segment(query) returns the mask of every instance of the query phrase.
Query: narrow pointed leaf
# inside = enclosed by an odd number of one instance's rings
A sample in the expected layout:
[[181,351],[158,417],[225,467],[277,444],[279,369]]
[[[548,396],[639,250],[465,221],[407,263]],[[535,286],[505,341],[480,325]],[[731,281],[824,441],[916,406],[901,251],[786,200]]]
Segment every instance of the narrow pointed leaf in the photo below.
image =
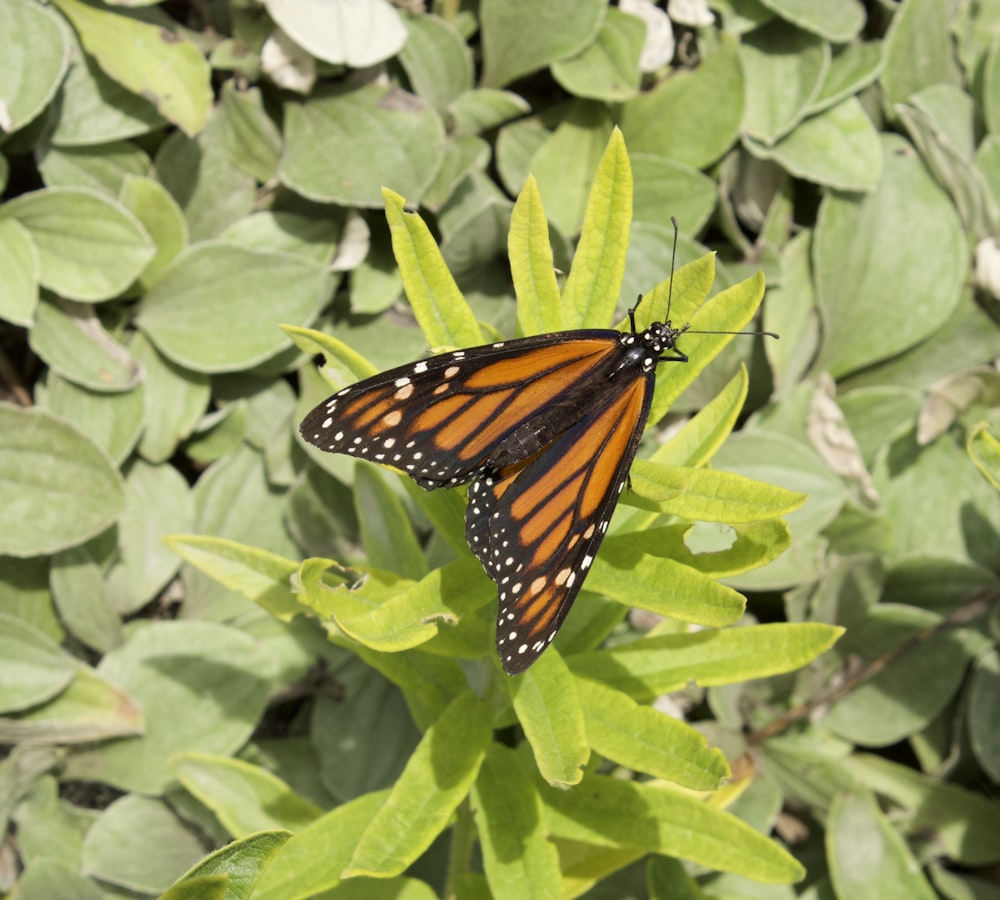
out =
[[557,652],[549,650],[523,674],[508,682],[514,708],[533,752],[540,773],[550,784],[566,787],[580,783],[583,769],[590,755],[583,714],[576,696],[575,680]]
[[405,198],[387,189],[383,189],[387,219],[391,233],[394,252],[409,302],[420,325],[432,347],[466,347],[483,343],[482,335],[474,316],[461,294],[430,231],[418,214],[405,211]]
[[351,859],[340,877],[347,878],[363,875],[382,879],[399,875],[423,853],[446,826],[451,815],[466,796],[478,773],[491,737],[491,718],[489,709],[470,691],[453,701],[426,733],[381,807],[361,836]]

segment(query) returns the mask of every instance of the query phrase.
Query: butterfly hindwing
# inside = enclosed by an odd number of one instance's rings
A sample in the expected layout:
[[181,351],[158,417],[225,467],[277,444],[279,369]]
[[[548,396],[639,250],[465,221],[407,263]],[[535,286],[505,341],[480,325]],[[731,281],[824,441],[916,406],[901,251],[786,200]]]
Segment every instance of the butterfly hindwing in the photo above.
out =
[[498,583],[497,648],[506,673],[513,675],[525,670],[550,643],[573,603],[605,533],[639,443],[649,409],[655,379],[645,376],[620,380],[620,387],[593,398],[584,415],[543,451],[519,463],[479,476],[470,487],[466,539],[492,579]]

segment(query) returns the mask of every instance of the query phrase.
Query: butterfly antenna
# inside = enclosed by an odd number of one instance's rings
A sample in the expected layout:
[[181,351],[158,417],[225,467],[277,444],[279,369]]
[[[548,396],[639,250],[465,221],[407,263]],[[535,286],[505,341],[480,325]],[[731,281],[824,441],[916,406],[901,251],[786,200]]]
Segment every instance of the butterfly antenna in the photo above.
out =
[[776,333],[762,330],[744,331],[714,330],[707,331],[684,329],[686,334],[723,334],[738,335],[761,336],[767,336],[776,339],[780,339],[780,336]]
[[677,246],[678,242],[679,226],[676,216],[671,216],[671,221],[674,233],[672,250],[670,274],[668,286],[668,302],[666,312],[665,321],[670,322],[670,315],[672,300],[672,291],[676,260]]

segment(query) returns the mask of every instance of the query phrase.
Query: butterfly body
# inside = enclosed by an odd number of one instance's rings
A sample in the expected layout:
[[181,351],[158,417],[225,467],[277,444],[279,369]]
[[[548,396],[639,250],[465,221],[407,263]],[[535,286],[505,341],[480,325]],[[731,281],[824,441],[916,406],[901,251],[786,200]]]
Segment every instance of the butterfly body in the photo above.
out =
[[632,332],[599,329],[558,332],[446,353],[390,370],[339,391],[308,414],[300,427],[304,439],[325,451],[343,453],[400,468],[426,489],[470,484],[466,523],[468,544],[498,587],[497,649],[507,674],[521,673],[540,655],[560,627],[592,563],[625,483],[648,417],[659,361],[688,361],[675,342],[688,326],[676,330],[670,322],[654,323],[638,334],[631,311]]

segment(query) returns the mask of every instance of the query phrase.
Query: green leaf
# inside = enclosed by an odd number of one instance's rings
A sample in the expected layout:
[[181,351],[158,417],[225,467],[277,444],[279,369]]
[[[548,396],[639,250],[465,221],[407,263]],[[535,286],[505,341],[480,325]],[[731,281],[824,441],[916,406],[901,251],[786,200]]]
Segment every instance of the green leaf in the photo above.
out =
[[790,240],[781,251],[780,258],[784,279],[780,285],[769,287],[768,301],[764,314],[764,327],[779,334],[780,340],[767,340],[764,346],[776,385],[776,392],[780,398],[787,398],[804,377],[812,364],[819,342],[819,316],[815,301],[811,264],[812,231],[804,231]]
[[957,863],[970,867],[995,864],[1000,856],[996,843],[991,838],[1000,826],[1000,807],[995,800],[958,785],[944,782],[894,762],[867,754],[855,754],[845,761],[849,775],[902,808],[910,815],[905,824],[909,834],[923,838],[929,835],[943,850],[945,854]]
[[789,173],[815,183],[846,191],[869,192],[877,187],[884,157],[888,155],[880,144],[879,135],[857,98],[849,97],[838,104],[805,120],[789,134],[770,146],[747,138],[744,145],[755,157],[773,160]]
[[[283,183],[307,198],[320,202],[375,208],[382,205],[381,185],[390,185],[413,202],[419,202],[435,178],[445,140],[444,127],[438,114],[423,100],[397,87],[368,86],[285,106],[285,149],[278,172]],[[330,166],[331,157],[337,159],[337,166]]]
[[144,458],[153,463],[166,462],[173,454],[179,442],[188,436],[207,407],[210,396],[209,380],[207,375],[184,369],[163,356],[141,332],[135,332],[129,348],[131,353],[144,372],[143,390],[145,403],[143,428],[138,450]]
[[859,0],[831,0],[820,5],[807,0],[759,0],[762,6],[774,11],[782,18],[833,43],[847,43],[858,34],[865,22],[865,10]]
[[986,425],[982,424],[978,426],[969,433],[966,443],[967,453],[981,473],[994,488],[1000,489],[1000,441],[991,434]]
[[563,326],[560,293],[556,277],[548,226],[536,180],[530,175],[516,201],[512,214],[508,242],[508,249],[513,283],[517,297],[518,330],[521,335],[540,334],[562,330]]
[[606,12],[606,4],[597,0],[555,0],[541,4],[526,0],[484,0],[480,9],[481,38],[483,46],[484,68],[481,84],[488,87],[501,87],[522,76],[579,52],[597,36]]
[[123,640],[121,620],[107,594],[101,562],[95,553],[99,540],[60,552],[53,557],[50,572],[50,589],[61,620],[74,637],[86,645],[103,653],[121,644]]
[[164,537],[165,543],[179,556],[231,590],[238,591],[261,606],[282,621],[290,621],[301,609],[292,596],[291,580],[298,570],[298,563],[266,551],[230,540],[208,536],[175,534]]
[[319,59],[332,63],[342,63],[355,68],[365,68],[395,55],[404,46],[407,36],[398,10],[386,0],[332,0],[319,7],[290,0],[269,0],[266,4],[267,11],[287,34],[300,46]]
[[[717,294],[699,306],[701,295],[699,289],[681,292],[676,281],[672,309],[675,322],[690,322],[691,331],[739,331],[748,324],[756,312],[763,297],[764,287],[763,273],[759,273]],[[733,334],[692,334],[684,336],[683,349],[690,359],[682,365],[667,366],[667,372],[658,376],[649,421],[655,424],[682,393],[733,338]],[[644,316],[653,314],[652,310],[659,308],[665,293],[660,285],[653,292],[656,298],[643,311]],[[714,260],[709,260],[709,266],[714,270]]]
[[[651,91],[629,100],[623,105],[620,123],[633,153],[648,153],[673,159],[697,168],[704,168],[721,157],[736,140],[744,110],[744,82],[737,41],[732,36],[723,34],[718,48],[704,59],[695,70],[676,73]],[[698,122],[698,129],[678,128],[678,122]]]
[[197,137],[193,139],[178,131],[169,135],[159,148],[155,160],[156,176],[183,211],[192,241],[202,241],[218,237],[230,225],[251,213],[254,207],[256,183],[254,179],[231,161],[226,144],[227,130],[222,112],[216,112]]
[[[885,67],[880,79],[883,103],[890,111],[896,103],[908,101],[911,96],[923,88],[935,84],[961,85],[962,77],[955,58],[955,52],[949,31],[952,17],[951,11],[932,0],[910,0],[900,6],[893,18],[885,39]],[[915,258],[924,258],[918,254]]]
[[737,873],[764,883],[787,884],[801,880],[805,874],[804,867],[785,850],[734,816],[689,795],[656,783],[637,783],[599,775],[588,775],[575,791],[561,791],[551,788],[543,789],[546,817],[552,835],[561,839],[609,847],[628,847],[662,855],[675,856],[718,870]]
[[[291,836],[288,830],[271,830],[249,835],[240,840],[231,842],[203,859],[192,868],[172,888],[162,895],[161,900],[181,900],[186,897],[195,900],[211,900],[199,893],[202,885],[221,885],[224,890],[220,895],[228,900],[247,900],[253,896],[261,878]],[[185,887],[190,887],[191,893],[185,892]]]
[[459,491],[426,491],[409,478],[401,478],[400,482],[411,499],[428,519],[433,527],[435,534],[447,542],[457,556],[462,557],[468,552],[468,545],[465,538],[465,521],[466,500]]
[[812,447],[779,433],[759,428],[734,434],[719,449],[713,459],[714,465],[772,485],[782,485],[788,491],[799,496],[806,495],[807,501],[788,515],[793,535],[800,539],[817,532],[828,525],[838,512],[849,495],[841,479],[834,475]]
[[405,198],[387,189],[383,189],[386,215],[392,237],[393,251],[398,263],[409,302],[418,321],[432,348],[465,347],[483,343],[482,335],[474,316],[461,294],[430,231],[418,214],[405,211]]
[[355,504],[366,561],[371,565],[396,572],[408,579],[418,580],[428,573],[427,562],[402,502],[388,486],[375,466],[359,460],[355,468]]
[[552,75],[571,95],[609,102],[621,101],[638,93],[640,77],[639,62],[647,30],[641,20],[614,7],[609,7],[602,25],[594,41],[574,56],[552,63]]
[[60,693],[73,679],[76,667],[71,657],[65,653],[44,633],[15,617],[0,613],[0,679],[0,712],[7,713],[19,711],[45,702]]
[[490,711],[472,692],[465,692],[452,702],[425,734],[400,777],[360,838],[350,861],[340,877],[349,878],[364,875],[383,878],[400,874],[422,854],[446,826],[451,815],[466,796],[477,775],[491,737]]
[[128,468],[125,479],[126,507],[119,523],[118,559],[107,572],[107,591],[113,605],[122,614],[132,613],[152,599],[176,574],[178,565],[177,557],[162,543],[166,533],[190,529],[194,512],[187,484],[177,470],[169,466],[153,466],[136,459]]
[[264,872],[253,895],[254,900],[296,900],[313,896],[336,887],[340,882],[340,873],[348,862],[358,840],[388,797],[389,791],[377,791],[340,805],[295,834],[284,845]]
[[718,395],[692,417],[665,443],[660,446],[649,459],[652,464],[695,467],[706,465],[732,431],[745,402],[748,389],[748,376],[745,366],[740,369]]
[[163,800],[126,794],[105,809],[87,832],[83,843],[82,867],[85,874],[130,891],[159,894],[201,857],[204,848],[195,833],[184,825]]
[[[489,163],[491,155],[490,145],[483,139],[474,135],[450,137],[445,147],[442,164],[436,175],[435,180],[425,196],[424,203],[433,210],[438,210],[448,205],[448,201],[457,197],[456,191],[459,186],[468,179],[474,179],[484,171]],[[354,306],[360,311],[362,306]]]
[[550,784],[563,787],[579,784],[590,753],[585,727],[583,712],[577,699],[575,680],[559,654],[550,650],[521,675],[507,682],[514,709],[532,750],[540,774]]
[[843,632],[843,628],[817,623],[786,623],[727,629],[708,629],[689,634],[650,635],[628,644],[571,657],[570,667],[577,674],[603,682],[628,694],[640,702],[650,702],[661,694],[680,689],[693,681],[704,687],[732,683],[794,671],[811,661],[830,647]]
[[248,250],[231,244],[212,242],[195,245],[182,252],[142,300],[137,321],[144,333],[171,361],[198,372],[212,373],[238,371],[269,359],[291,345],[276,324],[282,321],[304,325],[310,323],[327,299],[330,286],[329,276],[321,265],[289,254]]
[[41,410],[23,410],[0,402],[0,553],[21,557],[50,553],[81,543],[110,526],[124,509],[125,501],[121,477],[96,446],[60,420]]
[[[882,508],[893,524],[893,541],[889,551],[890,558],[900,560],[912,556],[950,557],[956,560],[968,559],[988,566],[1000,522],[1000,512],[995,493],[984,487],[981,475],[969,462],[965,450],[958,442],[958,436],[947,433],[932,443],[921,447],[912,433],[905,433],[892,443],[891,454],[882,454],[873,468],[873,480],[882,500]],[[930,520],[937,524],[930,533],[925,526]]]
[[827,74],[831,55],[828,43],[779,19],[750,33],[741,44],[740,57],[746,80],[746,106],[744,110],[743,129],[749,136],[770,146],[793,129],[803,118],[818,94]]
[[399,60],[407,74],[416,94],[431,103],[442,116],[450,104],[460,96],[473,88],[473,64],[469,48],[452,23],[433,14],[404,16],[403,21],[408,37],[399,54]]
[[132,737],[143,734],[144,718],[132,697],[88,667],[77,663],[75,676],[65,690],[49,702],[12,717],[0,720],[0,739],[4,743],[29,745],[78,744],[86,745],[109,738]]
[[[644,564],[644,555],[662,558],[684,568],[691,568],[714,579],[731,577],[756,568],[776,558],[788,549],[791,539],[786,523],[780,520],[768,520],[724,528],[710,527],[699,529],[697,525],[680,524],[654,528],[640,525],[640,531],[625,530],[608,538],[602,547],[601,556],[618,570],[619,578],[634,567]],[[704,610],[691,619],[677,615],[684,620],[718,626],[730,621],[729,616],[738,615],[742,609],[743,603],[731,602],[714,613]],[[713,535],[722,535],[726,541],[724,546],[713,544],[707,550],[690,549],[685,542],[698,533],[706,531]],[[698,600],[692,600],[691,607],[695,611],[706,596],[720,596],[702,589]],[[707,618],[715,618],[709,622],[702,622]]]
[[[23,897],[51,897],[63,895],[79,900],[103,900],[105,893],[90,879],[50,856],[41,855],[32,860],[31,866],[23,872],[17,882],[18,893]],[[196,900],[224,900],[223,893],[216,896],[202,896]]]
[[[698,234],[714,211],[718,197],[718,185],[710,178],[689,165],[649,153],[630,153],[634,184],[634,199],[633,222],[659,226],[668,223],[671,216],[677,217],[682,234]],[[664,260],[657,260],[661,268]]]
[[896,104],[895,111],[934,178],[951,196],[966,230],[977,239],[989,234],[1000,215],[997,198],[991,194],[985,175],[977,165],[974,155],[974,122],[976,114],[973,99],[956,86],[941,84],[928,87],[912,97],[910,104]]
[[646,555],[637,558],[632,550],[619,544],[612,544],[612,553],[603,550],[595,561],[585,587],[613,598],[629,606],[635,606],[658,614],[709,627],[735,624],[745,611],[745,598],[734,590],[675,560],[658,556]]
[[120,465],[127,459],[140,435],[144,409],[144,391],[142,383],[132,390],[118,393],[107,393],[89,390],[57,375],[53,370],[48,379],[48,391],[43,404],[50,411],[89,438],[106,453],[113,462]]
[[[614,121],[605,105],[583,100],[574,100],[558,126],[551,134],[547,133],[528,161],[525,178],[530,174],[536,177],[549,221],[566,235],[574,235],[580,230],[588,202],[588,188],[592,183],[601,160],[610,150],[609,137],[614,129]],[[591,243],[597,236],[590,234]],[[602,199],[606,202],[612,198],[607,196]]]
[[449,107],[450,116],[454,123],[452,133],[457,136],[472,134],[480,134],[501,125],[508,120],[520,117],[530,112],[531,108],[523,98],[512,92],[489,88],[476,88],[463,92]]
[[409,712],[415,723],[422,729],[428,728],[442,713],[446,707],[465,690],[463,670],[455,660],[419,652],[392,654],[377,653],[362,646],[355,651],[362,660],[403,691]]
[[992,135],[1000,134],[1000,41],[994,39],[991,43],[984,62],[982,75],[983,115],[988,132]]
[[632,211],[632,175],[622,133],[615,128],[599,164],[589,196],[580,239],[574,255],[573,265],[563,290],[564,322],[567,328],[588,327],[605,327],[614,315],[624,270]]
[[[105,329],[94,308],[89,304],[80,304],[57,298],[53,300],[45,298],[37,307],[35,326],[29,334],[29,342],[33,350],[58,374],[84,388],[96,392],[113,391],[131,391],[139,385],[141,373],[134,359]],[[123,437],[127,448],[135,435],[129,432]],[[95,428],[95,423],[87,423],[87,432]],[[122,422],[117,422],[113,427],[122,428]]]
[[238,92],[233,82],[229,81],[222,86],[222,107],[225,144],[233,163],[262,183],[270,181],[277,173],[282,147],[281,136],[277,127],[265,111],[261,91],[257,87]]
[[883,66],[883,53],[885,46],[882,41],[873,41],[866,43],[852,43],[840,48],[837,55],[833,57],[820,92],[813,103],[810,111],[814,113],[830,107],[849,97],[859,93],[876,79],[881,73]]
[[[926,729],[953,698],[966,675],[970,653],[961,631],[944,631],[884,665],[879,672],[833,704],[825,718],[825,723],[833,733],[850,741],[872,746],[888,746]],[[915,607],[882,603],[851,623],[851,628],[836,652],[845,662],[856,659],[860,665],[873,664],[941,622],[941,616]],[[920,674],[932,670],[936,676],[929,681]]]
[[142,708],[147,728],[143,736],[82,749],[67,760],[66,778],[93,777],[98,772],[103,782],[128,790],[151,794],[163,793],[175,780],[168,763],[175,752],[196,750],[209,753],[232,754],[248,739],[266,704],[268,684],[274,668],[259,643],[237,629],[212,622],[170,621],[145,626],[133,632],[128,642],[103,657],[97,673],[124,687]]
[[[347,635],[369,647],[384,652],[397,652],[418,646],[439,635],[449,634],[454,640],[445,642],[454,651],[478,655],[477,648],[462,641],[461,634],[451,635],[452,629],[442,626],[463,624],[463,631],[470,627],[473,612],[495,598],[495,589],[492,583],[481,577],[478,564],[469,559],[453,562],[432,571],[417,583],[402,580],[389,588],[389,597],[372,595],[355,586],[320,587],[322,606],[318,608],[334,616],[336,623]],[[302,583],[307,590],[316,590],[312,577],[303,572]]]
[[74,187],[90,189],[113,198],[118,193],[125,178],[146,175],[150,169],[150,157],[140,148],[124,140],[87,147],[48,148],[39,158],[38,165],[48,188]]
[[541,898],[559,895],[563,889],[557,850],[548,839],[544,828],[542,803],[532,777],[519,754],[493,741],[480,770],[472,794],[472,802],[477,821],[477,829],[483,856],[483,865],[492,895],[498,897]]
[[788,514],[801,506],[807,499],[805,495],[764,482],[756,481],[731,473],[712,469],[671,466],[639,460],[633,464],[630,476],[635,494],[634,502],[645,507],[644,500],[651,500],[653,508],[689,519],[708,521],[722,521],[732,524],[760,521]]
[[0,84],[4,85],[2,129],[8,134],[18,131],[42,112],[53,98],[67,69],[70,52],[70,38],[61,20],[45,7],[21,0],[4,0],[0,5],[0,33],[8,36],[4,53],[0,59]]
[[183,787],[210,809],[233,837],[244,838],[258,831],[281,828],[295,833],[308,826],[323,814],[323,810],[295,793],[286,783],[269,771],[241,760],[201,753],[180,753],[171,760],[173,771]]
[[69,299],[96,302],[110,299],[125,290],[136,278],[153,256],[155,249],[148,235],[135,216],[117,202],[92,190],[77,188],[48,188],[20,195],[0,207],[0,219],[13,218],[29,232],[37,248],[41,268],[40,280],[43,285]]
[[13,324],[29,328],[32,324],[39,297],[39,286],[41,274],[40,255],[29,230],[14,219],[0,219],[0,318]]
[[103,72],[92,56],[83,52],[74,33],[71,39],[77,50],[61,85],[61,108],[50,139],[55,147],[87,147],[137,136],[163,126],[166,122],[149,101],[125,88]]
[[196,46],[180,34],[165,27],[75,0],[57,0],[55,5],[72,22],[86,51],[94,57],[106,74],[133,92],[152,102],[162,115],[190,136],[199,132],[206,122],[212,103],[209,66]]
[[1000,694],[1000,655],[995,647],[977,657],[972,677],[969,695],[969,737],[976,759],[986,772],[995,780],[1000,772],[1000,723],[992,714]]
[[[369,665],[363,655],[336,666],[337,695],[327,693],[317,696],[310,714],[309,743],[318,759],[316,775],[326,790],[341,802],[393,783],[398,778],[422,735],[410,710],[416,703],[420,704],[418,721],[426,727],[435,720],[447,703],[443,702],[429,715],[425,715],[425,697],[416,698],[417,693],[431,693],[425,680],[428,667],[400,666],[393,674],[403,674],[403,687],[383,675],[377,666]],[[288,777],[298,779],[294,768],[288,768]],[[461,691],[461,679],[457,679],[454,693]],[[408,661],[417,655],[407,653]]]
[[686,870],[681,861],[671,858],[655,856],[648,859],[646,863],[646,876],[649,889],[649,896],[658,900],[706,900],[708,895],[703,892],[699,884]]
[[903,839],[879,808],[870,792],[862,788],[839,795],[831,805],[826,836],[826,844],[832,882],[839,896],[870,900],[889,898],[932,900],[938,896],[919,870],[919,865]]
[[582,678],[576,680],[576,686],[585,717],[587,738],[593,749],[619,765],[665,779],[693,790],[715,790],[731,773],[725,756],[719,748],[710,748],[707,739],[688,724],[651,707],[638,705],[626,694],[593,680]]

